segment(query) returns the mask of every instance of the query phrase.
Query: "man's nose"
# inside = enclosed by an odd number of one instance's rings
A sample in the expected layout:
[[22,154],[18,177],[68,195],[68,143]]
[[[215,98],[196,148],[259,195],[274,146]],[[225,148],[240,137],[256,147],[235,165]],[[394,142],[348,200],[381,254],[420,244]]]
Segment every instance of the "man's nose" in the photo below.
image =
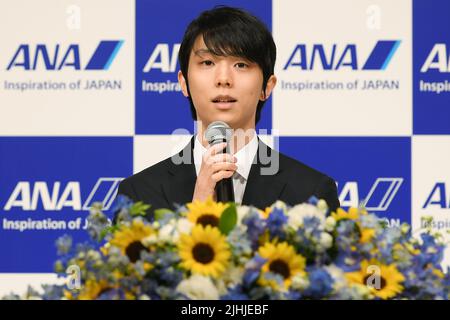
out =
[[231,87],[233,83],[232,82],[232,78],[231,71],[228,66],[224,64],[225,65],[220,65],[217,69],[216,82],[216,86],[221,87]]

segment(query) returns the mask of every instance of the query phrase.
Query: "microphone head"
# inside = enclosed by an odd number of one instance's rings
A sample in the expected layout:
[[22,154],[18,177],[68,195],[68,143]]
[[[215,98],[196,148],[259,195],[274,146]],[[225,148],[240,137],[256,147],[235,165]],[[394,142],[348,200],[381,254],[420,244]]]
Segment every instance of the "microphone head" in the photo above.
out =
[[212,145],[226,141],[228,141],[231,135],[231,127],[226,123],[222,121],[215,121],[211,123],[210,123],[205,132],[205,138],[208,142],[211,146]]

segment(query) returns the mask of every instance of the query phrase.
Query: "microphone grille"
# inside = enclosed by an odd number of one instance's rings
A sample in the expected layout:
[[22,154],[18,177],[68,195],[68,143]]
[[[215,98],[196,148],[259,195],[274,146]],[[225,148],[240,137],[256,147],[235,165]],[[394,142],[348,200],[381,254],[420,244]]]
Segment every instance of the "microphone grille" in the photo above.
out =
[[215,121],[211,123],[210,123],[205,132],[205,138],[208,142],[211,145],[225,141],[228,141],[228,137],[229,137],[231,133],[231,129],[229,125],[222,121]]

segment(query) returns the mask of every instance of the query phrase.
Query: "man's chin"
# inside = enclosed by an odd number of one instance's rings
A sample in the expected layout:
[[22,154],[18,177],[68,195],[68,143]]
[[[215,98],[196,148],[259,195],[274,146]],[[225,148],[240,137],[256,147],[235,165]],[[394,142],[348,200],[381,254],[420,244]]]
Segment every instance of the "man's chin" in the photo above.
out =
[[235,117],[231,117],[226,115],[217,115],[216,117],[208,119],[209,120],[205,122],[206,126],[215,121],[221,121],[227,123],[231,128],[236,129],[239,124],[239,122],[235,120]]
[[206,118],[202,118],[204,119],[204,123],[203,127],[206,129],[207,126],[211,123],[215,121],[222,121],[228,124],[231,128],[235,130],[238,129],[242,129],[245,125],[246,122],[232,114],[218,113],[220,114],[215,114]]

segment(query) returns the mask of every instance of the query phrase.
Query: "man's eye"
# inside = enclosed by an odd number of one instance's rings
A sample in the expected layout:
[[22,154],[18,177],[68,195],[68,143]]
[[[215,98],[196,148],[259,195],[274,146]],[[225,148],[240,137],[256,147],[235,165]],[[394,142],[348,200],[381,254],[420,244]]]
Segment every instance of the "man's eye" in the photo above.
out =
[[236,62],[236,66],[239,68],[247,68],[248,66],[248,64],[241,62],[237,63]]
[[213,62],[209,60],[204,60],[206,61],[203,61],[200,63],[206,66],[210,66],[213,65]]

